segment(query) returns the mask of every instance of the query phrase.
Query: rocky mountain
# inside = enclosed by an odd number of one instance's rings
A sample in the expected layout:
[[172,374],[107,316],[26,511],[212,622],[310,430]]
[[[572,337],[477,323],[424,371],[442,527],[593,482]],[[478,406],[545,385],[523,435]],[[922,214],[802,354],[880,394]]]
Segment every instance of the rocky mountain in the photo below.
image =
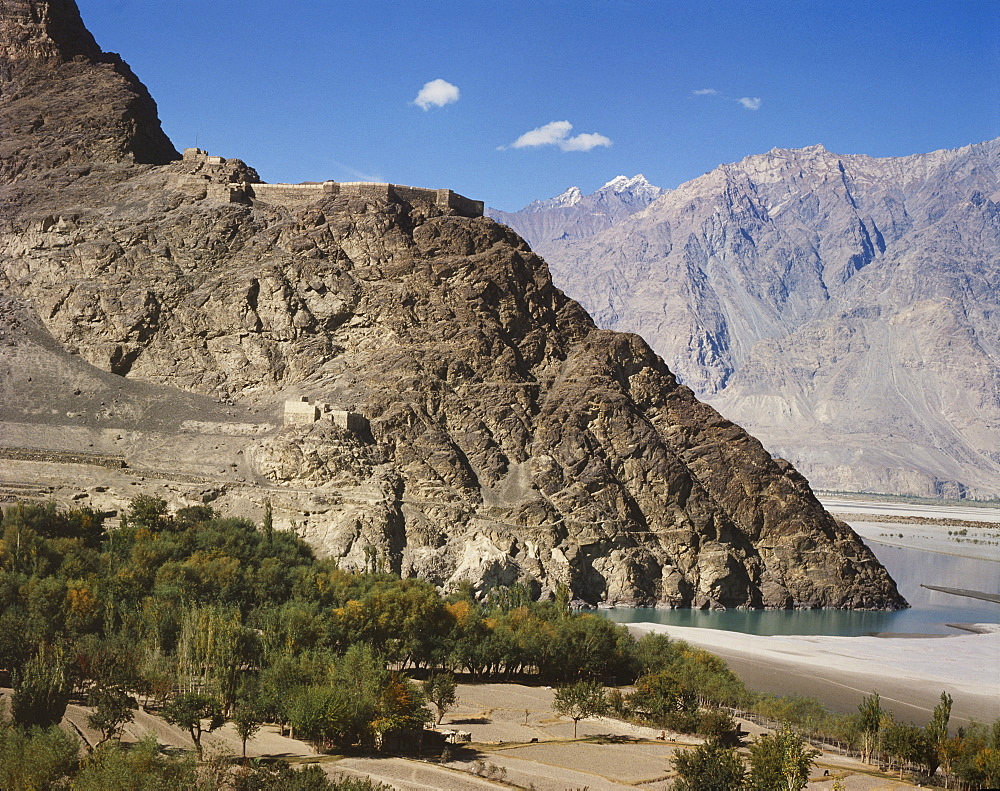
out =
[[[583,238],[551,238],[542,217],[518,228],[551,265],[556,282],[590,311],[600,327],[641,333],[687,385],[731,419],[749,428],[772,451],[793,461],[815,486],[826,489],[980,498],[1000,497],[1000,212],[1000,140],[893,160],[839,155],[818,146],[797,150],[775,150],[718,168],[662,196],[645,209]],[[563,215],[552,209],[553,223]]]
[[619,175],[593,193],[584,196],[579,188],[574,186],[555,198],[533,202],[517,212],[505,212],[494,209],[487,210],[487,216],[510,227],[530,242],[536,250],[547,243],[587,237],[611,227],[620,221],[645,208],[667,191],[649,183],[642,174],[629,178]]
[[657,602],[674,606],[826,606],[879,608],[903,605],[892,580],[851,530],[824,511],[792,465],[772,458],[753,437],[692,396],[640,337],[598,329],[583,309],[553,285],[547,268],[522,239],[445,191],[324,184],[267,188],[244,163],[191,150],[179,159],[162,136],[151,100],[119,60],[94,50],[71,0],[33,0],[0,5],[0,99],[6,179],[0,187],[0,495],[46,497],[113,508],[139,493],[163,497],[175,505],[211,502],[225,513],[260,517],[270,501],[277,526],[295,530],[348,568],[376,561],[403,575],[422,575],[445,587],[469,578],[482,590],[523,580],[537,595],[551,595],[560,584],[588,602]]

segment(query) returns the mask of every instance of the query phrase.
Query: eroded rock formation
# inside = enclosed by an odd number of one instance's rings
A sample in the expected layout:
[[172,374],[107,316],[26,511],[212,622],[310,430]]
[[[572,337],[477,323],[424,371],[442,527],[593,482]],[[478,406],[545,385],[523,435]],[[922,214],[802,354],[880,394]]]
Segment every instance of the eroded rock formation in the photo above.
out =
[[[196,394],[270,411],[293,392],[363,413],[369,423],[365,431],[348,431],[325,421],[270,429],[234,423],[227,434],[259,493],[306,492],[324,507],[297,516],[297,525],[320,550],[360,568],[373,548],[391,569],[449,585],[467,577],[483,588],[524,580],[540,595],[566,583],[576,597],[592,602],[658,602],[679,606],[825,606],[879,608],[902,604],[890,578],[851,530],[824,511],[800,476],[747,433],[692,396],[639,336],[599,330],[583,309],[553,286],[547,267],[514,232],[486,218],[466,218],[439,206],[336,194],[296,210],[254,201],[229,202],[228,183],[257,179],[243,163],[176,160],[141,86],[90,49],[81,27],[66,42],[50,33],[59,19],[77,19],[69,1],[4,4],[2,113],[5,173],[16,176],[1,187],[0,280],[6,296],[26,305],[56,350],[119,378],[123,401],[132,382],[179,394],[189,427],[207,425]],[[88,101],[115,111],[80,109],[78,77],[93,86]],[[34,125],[31,116],[51,105],[60,125]],[[23,27],[25,19],[48,19],[49,36]],[[168,448],[170,438],[163,422],[155,447]],[[113,427],[114,414],[93,417]],[[84,122],[69,136],[76,112]],[[21,373],[6,371],[7,386]]]

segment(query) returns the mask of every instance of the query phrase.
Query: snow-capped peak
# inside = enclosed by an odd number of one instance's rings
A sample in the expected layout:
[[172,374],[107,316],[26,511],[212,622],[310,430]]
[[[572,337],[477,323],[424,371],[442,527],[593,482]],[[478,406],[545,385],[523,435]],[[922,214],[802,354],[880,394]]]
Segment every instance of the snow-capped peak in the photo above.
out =
[[545,202],[553,207],[572,206],[580,202],[583,196],[579,188],[574,185],[559,195]]
[[642,173],[630,178],[620,175],[611,180],[598,190],[597,193],[605,193],[610,192],[617,195],[624,193],[629,193],[635,197],[643,198],[651,201],[663,194],[664,190],[649,183]]
[[573,186],[554,198],[543,200],[536,200],[524,207],[523,211],[532,212],[536,212],[575,206],[582,200],[583,196],[579,188],[575,186]]

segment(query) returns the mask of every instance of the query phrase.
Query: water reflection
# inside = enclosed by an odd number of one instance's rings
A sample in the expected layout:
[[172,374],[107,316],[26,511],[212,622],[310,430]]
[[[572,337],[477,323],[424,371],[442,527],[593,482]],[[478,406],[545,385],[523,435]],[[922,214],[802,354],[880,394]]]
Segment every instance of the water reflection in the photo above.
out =
[[866,542],[896,581],[900,591],[911,604],[911,609],[897,612],[855,612],[836,610],[787,611],[741,611],[709,612],[697,610],[672,610],[649,608],[619,608],[601,612],[608,618],[621,623],[651,622],[680,626],[691,626],[765,635],[807,634],[852,636],[886,632],[896,633],[946,634],[955,632],[947,623],[1000,623],[1000,605],[920,588],[922,584],[971,589],[996,593],[1000,591],[1000,563],[890,546]]

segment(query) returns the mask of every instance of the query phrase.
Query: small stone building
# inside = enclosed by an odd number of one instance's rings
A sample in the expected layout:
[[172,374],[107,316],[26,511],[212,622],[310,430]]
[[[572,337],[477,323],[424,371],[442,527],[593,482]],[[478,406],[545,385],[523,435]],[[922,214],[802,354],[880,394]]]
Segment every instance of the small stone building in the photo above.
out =
[[357,413],[343,410],[333,410],[331,409],[328,414],[330,420],[337,426],[355,433],[363,431],[367,428],[368,424],[367,420],[361,415]]
[[309,399],[304,396],[297,400],[285,401],[284,405],[283,422],[284,426],[310,424],[316,422],[319,418],[320,413],[318,407],[310,403]]
[[313,403],[304,395],[297,400],[284,401],[283,423],[285,426],[294,425],[306,425],[314,423],[320,420],[328,420],[338,427],[355,433],[364,432],[368,427],[368,420],[359,413],[346,410],[336,409],[330,404],[319,402]]

